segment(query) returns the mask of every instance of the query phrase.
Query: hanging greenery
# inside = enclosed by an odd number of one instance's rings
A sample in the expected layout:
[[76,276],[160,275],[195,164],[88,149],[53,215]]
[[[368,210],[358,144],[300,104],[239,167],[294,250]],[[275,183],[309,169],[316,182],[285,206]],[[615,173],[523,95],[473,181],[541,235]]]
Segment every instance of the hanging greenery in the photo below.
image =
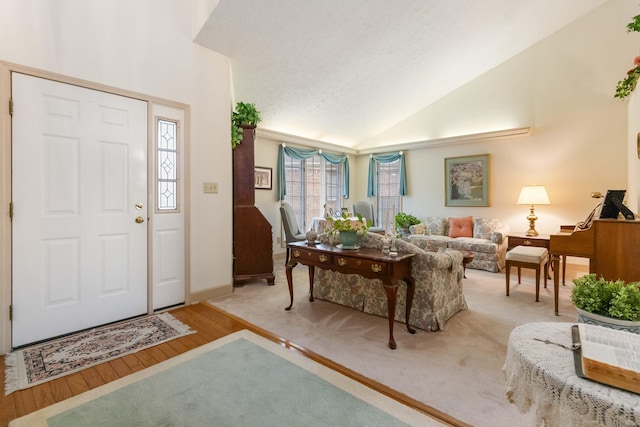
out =
[[261,120],[260,112],[256,108],[254,104],[248,103],[238,102],[235,109],[232,113],[232,123],[231,132],[232,136],[231,143],[234,149],[242,140],[242,125],[257,125]]
[[[627,72],[627,76],[616,84],[616,91],[614,97],[623,99],[630,95],[635,90],[638,80],[640,77],[640,56],[634,58],[634,67]],[[628,32],[640,32],[640,15],[636,15],[633,19],[626,27]]]

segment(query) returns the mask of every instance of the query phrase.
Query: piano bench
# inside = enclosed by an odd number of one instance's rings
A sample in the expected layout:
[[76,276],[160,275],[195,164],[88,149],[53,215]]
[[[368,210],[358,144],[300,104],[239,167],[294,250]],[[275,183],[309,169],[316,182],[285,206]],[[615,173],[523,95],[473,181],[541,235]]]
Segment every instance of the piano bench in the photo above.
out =
[[547,288],[547,267],[549,259],[549,255],[547,249],[542,247],[526,246],[517,246],[506,253],[506,295],[509,296],[510,280],[510,273],[511,267],[518,267],[518,284],[521,284],[521,268],[526,268],[535,269],[536,273],[536,302],[539,302],[539,293],[540,279],[541,271],[544,276],[544,287]]

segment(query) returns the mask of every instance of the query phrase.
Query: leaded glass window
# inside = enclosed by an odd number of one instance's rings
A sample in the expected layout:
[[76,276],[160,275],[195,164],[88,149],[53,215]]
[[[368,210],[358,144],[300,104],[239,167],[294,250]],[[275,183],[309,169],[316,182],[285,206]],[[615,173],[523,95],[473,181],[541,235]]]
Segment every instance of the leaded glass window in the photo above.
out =
[[178,124],[174,121],[160,119],[157,122],[157,163],[156,168],[157,172],[156,176],[157,182],[157,195],[156,202],[158,212],[178,211]]

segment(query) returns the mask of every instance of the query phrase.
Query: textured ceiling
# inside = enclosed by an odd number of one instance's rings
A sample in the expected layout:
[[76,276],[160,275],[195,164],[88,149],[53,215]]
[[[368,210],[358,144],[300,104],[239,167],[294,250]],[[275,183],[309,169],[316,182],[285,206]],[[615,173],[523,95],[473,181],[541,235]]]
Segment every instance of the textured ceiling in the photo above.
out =
[[198,43],[231,59],[234,96],[237,101],[255,103],[262,114],[261,128],[354,148],[362,141],[375,136],[556,31],[604,2],[599,0],[266,0],[220,0],[195,39]]

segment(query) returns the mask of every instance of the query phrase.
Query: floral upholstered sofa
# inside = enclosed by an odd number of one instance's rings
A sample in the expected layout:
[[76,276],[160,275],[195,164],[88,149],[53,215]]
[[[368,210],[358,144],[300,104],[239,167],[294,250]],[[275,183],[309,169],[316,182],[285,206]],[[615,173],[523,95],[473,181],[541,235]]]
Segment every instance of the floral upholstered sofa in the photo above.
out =
[[411,234],[407,237],[408,241],[428,251],[436,251],[444,249],[449,249],[471,251],[474,255],[474,260],[465,267],[494,272],[500,272],[505,266],[509,227],[504,225],[498,219],[484,218],[476,218],[470,217],[428,217],[422,223],[410,227]]
[[[415,293],[409,322],[412,326],[429,331],[435,331],[443,329],[445,322],[459,311],[466,309],[467,305],[462,290],[463,269],[462,264],[462,256],[458,251],[428,252],[406,241],[397,239],[398,252],[407,252],[417,254],[412,260],[412,273],[415,283]],[[355,274],[344,274],[328,270],[315,269],[314,297],[343,305],[371,314],[387,317],[387,298],[380,280],[371,281]],[[402,282],[399,288],[395,316],[395,320],[405,323],[406,284]],[[384,236],[368,232],[358,243],[363,247],[370,247],[382,250]]]

